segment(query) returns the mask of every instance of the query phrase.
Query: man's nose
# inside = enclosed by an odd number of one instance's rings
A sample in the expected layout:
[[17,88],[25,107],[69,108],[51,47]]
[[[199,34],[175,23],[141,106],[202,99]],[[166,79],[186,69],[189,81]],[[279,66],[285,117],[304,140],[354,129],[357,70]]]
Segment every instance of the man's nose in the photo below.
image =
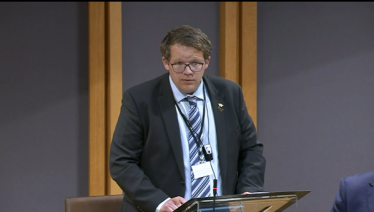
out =
[[[186,65],[184,72],[186,72],[188,70],[187,74],[188,73],[191,73],[189,72],[193,73],[192,69],[191,68],[189,63],[188,65]],[[188,68],[188,69],[187,69],[187,68]]]

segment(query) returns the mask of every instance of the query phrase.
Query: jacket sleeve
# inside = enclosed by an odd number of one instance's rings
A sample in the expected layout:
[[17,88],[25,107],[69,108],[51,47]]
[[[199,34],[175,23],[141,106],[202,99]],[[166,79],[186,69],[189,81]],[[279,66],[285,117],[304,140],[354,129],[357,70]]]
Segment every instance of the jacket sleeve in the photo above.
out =
[[265,171],[266,161],[262,153],[263,149],[263,144],[258,141],[256,129],[252,119],[248,113],[241,88],[238,93],[238,102],[239,108],[238,117],[240,125],[241,134],[240,149],[238,163],[238,181],[236,189],[238,193],[249,192],[263,191],[264,179],[264,175]]
[[110,149],[109,166],[111,176],[114,180],[138,209],[142,211],[151,212],[155,211],[157,206],[168,197],[163,191],[155,187],[143,171],[140,165],[144,142],[144,128],[140,117],[139,110],[134,99],[129,92],[125,92],[123,96],[121,109],[118,121],[114,133]]
[[341,179],[340,182],[339,190],[336,194],[335,201],[334,199],[333,205],[329,212],[345,212],[347,211],[346,198],[345,179]]

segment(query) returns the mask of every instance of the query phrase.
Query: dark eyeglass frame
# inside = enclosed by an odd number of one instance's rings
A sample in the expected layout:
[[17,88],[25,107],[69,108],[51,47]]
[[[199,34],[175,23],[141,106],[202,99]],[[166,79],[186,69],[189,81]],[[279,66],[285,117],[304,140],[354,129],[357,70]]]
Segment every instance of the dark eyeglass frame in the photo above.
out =
[[[174,72],[179,73],[183,73],[186,69],[187,65],[191,71],[194,72],[199,72],[203,69],[203,65],[206,63],[193,62],[200,65],[201,65],[201,67],[198,71],[194,71],[192,70],[190,65],[192,64],[188,63],[184,63],[185,66],[184,67],[183,71],[175,71],[174,66],[175,65],[177,65],[177,63],[171,64],[169,61],[169,63],[172,67]],[[183,64],[178,64],[181,65]]]

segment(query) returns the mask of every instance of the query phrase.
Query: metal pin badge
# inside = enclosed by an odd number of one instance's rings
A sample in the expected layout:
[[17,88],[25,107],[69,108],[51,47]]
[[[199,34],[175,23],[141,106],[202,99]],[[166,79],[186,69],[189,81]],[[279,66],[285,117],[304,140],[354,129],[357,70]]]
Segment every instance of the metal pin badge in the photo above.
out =
[[222,113],[224,109],[223,107],[225,106],[221,103],[218,103],[218,108]]

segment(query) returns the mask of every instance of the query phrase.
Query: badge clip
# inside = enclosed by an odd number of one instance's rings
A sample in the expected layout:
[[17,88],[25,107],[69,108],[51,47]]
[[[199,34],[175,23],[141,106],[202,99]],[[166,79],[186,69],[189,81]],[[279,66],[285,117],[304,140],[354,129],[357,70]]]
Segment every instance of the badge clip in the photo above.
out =
[[211,147],[208,143],[207,145],[204,145],[203,148],[203,153],[206,161],[210,161],[213,160],[213,156]]

